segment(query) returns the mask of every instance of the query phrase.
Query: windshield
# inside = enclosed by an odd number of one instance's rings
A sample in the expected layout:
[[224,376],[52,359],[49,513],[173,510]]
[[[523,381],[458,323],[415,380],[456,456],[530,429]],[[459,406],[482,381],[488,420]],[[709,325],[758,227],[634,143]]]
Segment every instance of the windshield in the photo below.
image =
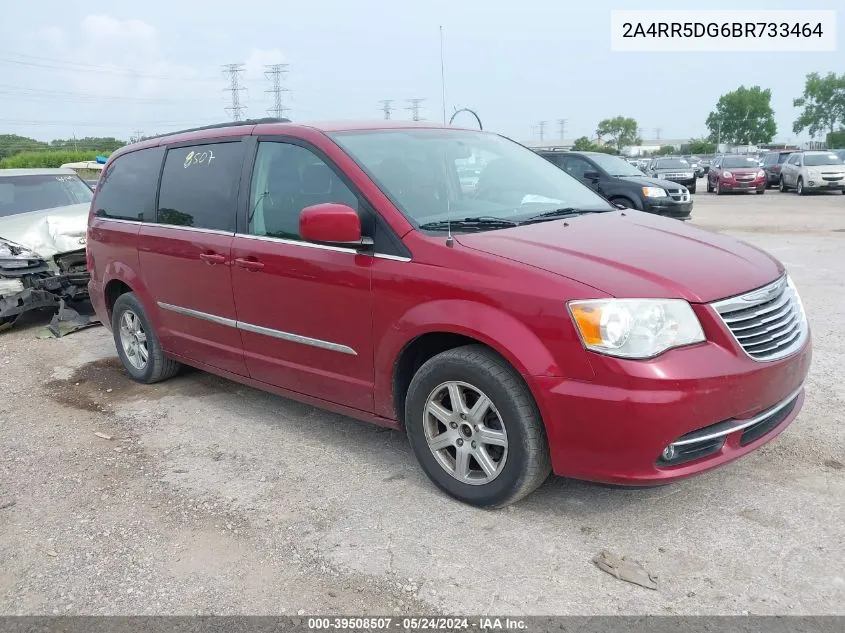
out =
[[690,167],[689,163],[685,159],[671,158],[669,159],[658,159],[654,167],[656,169],[681,169]]
[[28,212],[81,203],[90,203],[93,196],[92,190],[76,175],[62,174],[5,176],[0,171],[0,217],[4,217]]
[[643,176],[642,172],[638,169],[629,164],[624,160],[616,156],[602,153],[590,154],[590,159],[612,176]]
[[742,156],[726,156],[721,161],[720,167],[725,168],[752,168],[759,167],[759,164],[757,160],[753,158]]
[[836,154],[831,152],[832,153],[814,154],[804,154],[804,166],[810,166],[835,165],[842,165],[844,160]]
[[433,129],[394,129],[340,132],[331,135],[362,167],[415,226],[444,221],[478,217],[518,222],[541,213],[561,208],[570,208],[587,211],[613,210],[606,201],[559,168],[529,149],[495,134],[463,130]]

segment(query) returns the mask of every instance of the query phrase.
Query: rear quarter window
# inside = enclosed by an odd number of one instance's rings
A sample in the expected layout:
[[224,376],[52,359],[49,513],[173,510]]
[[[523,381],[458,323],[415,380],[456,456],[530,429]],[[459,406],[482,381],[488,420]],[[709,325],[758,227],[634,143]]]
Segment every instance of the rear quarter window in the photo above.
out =
[[157,221],[164,224],[234,232],[239,184],[244,154],[244,144],[239,140],[234,142],[218,143],[172,148],[168,150],[160,185]]
[[147,222],[155,222],[155,200],[157,184],[164,152],[163,148],[155,147],[132,152],[117,157],[107,170],[98,183],[96,196],[94,200],[95,214],[101,217]]

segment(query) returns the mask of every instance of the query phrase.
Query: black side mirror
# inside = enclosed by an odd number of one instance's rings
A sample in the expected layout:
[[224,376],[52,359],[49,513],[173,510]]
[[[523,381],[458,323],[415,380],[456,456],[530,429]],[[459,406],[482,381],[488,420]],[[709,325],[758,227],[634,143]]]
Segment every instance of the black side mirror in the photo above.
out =
[[583,175],[585,179],[595,181],[599,180],[601,178],[601,174],[597,171],[586,171]]

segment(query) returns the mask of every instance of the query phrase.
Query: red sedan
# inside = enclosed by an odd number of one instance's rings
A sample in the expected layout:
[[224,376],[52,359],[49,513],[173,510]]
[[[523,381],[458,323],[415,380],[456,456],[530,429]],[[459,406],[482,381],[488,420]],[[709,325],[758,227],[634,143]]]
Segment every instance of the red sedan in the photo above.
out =
[[760,166],[757,160],[750,156],[719,156],[711,166],[708,174],[707,191],[714,192],[718,195],[727,192],[741,191],[742,192],[753,191],[761,195],[765,193],[767,185],[767,177],[765,172]]

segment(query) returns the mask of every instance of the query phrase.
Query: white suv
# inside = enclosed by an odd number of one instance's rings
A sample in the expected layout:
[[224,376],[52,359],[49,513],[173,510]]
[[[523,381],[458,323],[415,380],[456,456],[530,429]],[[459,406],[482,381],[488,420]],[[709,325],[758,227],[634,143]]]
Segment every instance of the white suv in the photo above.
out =
[[806,151],[791,154],[781,169],[779,184],[782,193],[793,188],[800,196],[809,191],[841,191],[845,194],[845,160],[832,151]]

